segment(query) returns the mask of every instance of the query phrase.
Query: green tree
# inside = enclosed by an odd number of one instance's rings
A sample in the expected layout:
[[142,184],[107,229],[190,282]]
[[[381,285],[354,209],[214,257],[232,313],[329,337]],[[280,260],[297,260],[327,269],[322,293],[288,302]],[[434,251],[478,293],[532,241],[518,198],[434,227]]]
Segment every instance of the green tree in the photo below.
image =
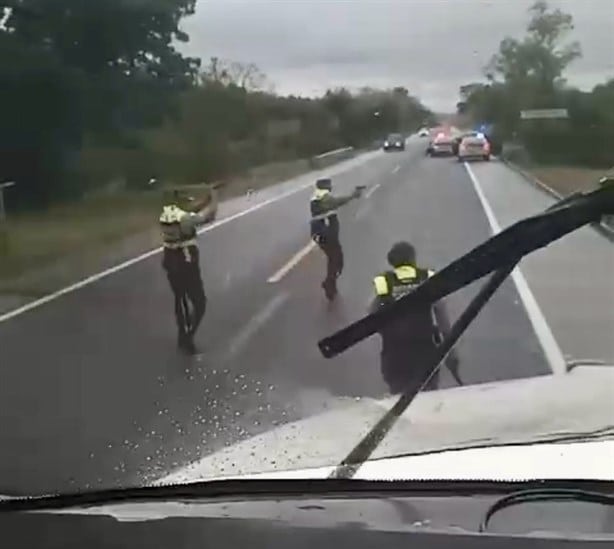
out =
[[[189,39],[179,28],[180,19],[194,12],[195,0],[156,0],[146,1],[109,0],[99,1],[67,0],[4,0],[3,5],[7,15],[0,45],[0,71],[8,80],[5,110],[27,114],[32,126],[22,128],[24,147],[20,166],[12,165],[13,177],[24,181],[13,194],[28,202],[47,201],[74,187],[67,184],[85,132],[104,143],[115,143],[140,128],[159,124],[172,106],[177,92],[193,85],[198,67],[198,60],[185,58],[175,49],[174,42]],[[57,82],[49,99],[44,87],[36,83],[50,80]],[[31,92],[38,86],[38,97],[33,102]],[[52,121],[56,113],[61,113],[61,121]],[[32,173],[31,162],[38,166],[37,173]],[[23,61],[17,66],[16,59]]]

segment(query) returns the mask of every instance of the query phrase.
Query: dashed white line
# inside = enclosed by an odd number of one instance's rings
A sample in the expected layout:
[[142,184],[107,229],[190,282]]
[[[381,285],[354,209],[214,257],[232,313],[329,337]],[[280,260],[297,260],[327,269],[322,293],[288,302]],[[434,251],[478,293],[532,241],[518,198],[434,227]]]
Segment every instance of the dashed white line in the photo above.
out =
[[[527,312],[530,321],[552,370],[556,374],[566,374],[566,364],[564,356],[522,272],[517,267],[511,275]],[[475,174],[469,165],[465,162],[464,164],[494,234],[500,233],[501,228]]]
[[381,187],[381,183],[378,183],[376,184],[368,189],[368,190],[365,194],[365,198],[370,198],[376,190],[380,188]]
[[285,264],[274,274],[266,281],[269,283],[277,283],[289,272],[305,257],[316,247],[316,243],[312,241],[298,252]]
[[[112,274],[160,253],[163,247],[159,247],[95,274],[80,281],[15,309],[4,314],[0,315],[0,323],[11,319],[30,310],[37,308],[45,304],[84,287],[108,276]],[[219,220],[199,229],[198,234],[206,233],[228,223],[288,197],[313,186],[313,182],[308,182],[296,188],[259,203],[225,218]]]
[[[0,315],[0,323],[7,321],[15,317],[53,301],[63,296],[73,292],[155,255],[162,251],[162,247],[158,247],[100,272],[94,274],[82,280],[8,312]],[[310,181],[288,191],[256,204],[246,209],[212,223],[198,230],[199,235],[205,233],[281,200],[311,187],[314,183]],[[355,168],[373,158],[374,154],[366,154],[355,159],[351,165],[346,165],[337,173],[342,173]],[[338,172],[333,169],[329,169],[329,172]]]
[[289,297],[289,293],[279,293],[272,298],[257,314],[252,317],[230,342],[229,349],[226,355],[226,360],[230,359],[238,355],[247,345],[253,337],[273,316],[283,305]]

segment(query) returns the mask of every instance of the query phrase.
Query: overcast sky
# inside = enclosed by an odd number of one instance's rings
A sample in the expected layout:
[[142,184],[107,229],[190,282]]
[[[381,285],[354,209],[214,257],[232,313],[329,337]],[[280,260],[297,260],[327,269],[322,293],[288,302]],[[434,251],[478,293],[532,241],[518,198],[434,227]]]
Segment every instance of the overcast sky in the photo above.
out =
[[[507,35],[522,37],[528,18],[527,9],[534,0],[197,0],[197,14],[184,22],[183,27],[192,38],[185,52],[205,60],[213,56],[231,60],[256,63],[269,77],[279,94],[317,95],[330,87],[343,86],[353,88],[365,85],[386,87],[403,85],[432,109],[448,111],[454,109],[459,85],[480,79],[482,67],[496,50],[501,39]],[[585,88],[614,75],[614,0],[551,0],[550,5],[560,7],[574,16],[575,28],[570,37],[581,42],[584,57],[571,66],[567,75],[572,84]]]

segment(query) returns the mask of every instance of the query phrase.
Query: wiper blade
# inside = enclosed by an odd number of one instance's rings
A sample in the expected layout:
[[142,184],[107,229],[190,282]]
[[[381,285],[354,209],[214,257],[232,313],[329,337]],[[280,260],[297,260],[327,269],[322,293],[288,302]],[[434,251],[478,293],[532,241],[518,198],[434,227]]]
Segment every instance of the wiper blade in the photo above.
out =
[[431,365],[427,368],[428,376],[420,386],[410,386],[390,409],[332,472],[330,478],[351,478],[362,464],[368,459],[416,396],[435,374],[446,356],[481,310],[512,271],[523,256],[589,223],[597,221],[605,214],[614,211],[614,185],[605,186],[600,190],[567,198],[549,208],[545,213],[523,220],[482,244],[432,277],[410,294],[380,312],[368,316],[319,343],[326,357],[334,356],[407,313],[414,306],[434,303],[443,297],[467,285],[494,270],[493,274],[453,325],[448,335],[437,349]]
[[325,357],[331,358],[343,352],[419,306],[432,304],[496,270],[517,262],[523,257],[588,224],[598,222],[602,216],[614,214],[614,184],[608,184],[597,190],[568,197],[542,213],[520,221],[489,239],[435,274],[412,292],[389,306],[370,314],[319,342],[318,346]]

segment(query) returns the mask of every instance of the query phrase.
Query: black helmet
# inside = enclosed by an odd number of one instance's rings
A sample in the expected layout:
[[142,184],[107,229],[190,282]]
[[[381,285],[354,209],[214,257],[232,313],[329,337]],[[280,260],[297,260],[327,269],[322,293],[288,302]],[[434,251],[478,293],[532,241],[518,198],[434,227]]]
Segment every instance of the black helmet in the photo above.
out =
[[401,241],[394,244],[388,252],[387,259],[390,265],[395,268],[409,264],[411,265],[415,264],[416,258],[416,252],[414,247],[408,242],[404,241]]
[[330,178],[321,178],[316,181],[316,188],[324,190],[332,190],[332,182]]

